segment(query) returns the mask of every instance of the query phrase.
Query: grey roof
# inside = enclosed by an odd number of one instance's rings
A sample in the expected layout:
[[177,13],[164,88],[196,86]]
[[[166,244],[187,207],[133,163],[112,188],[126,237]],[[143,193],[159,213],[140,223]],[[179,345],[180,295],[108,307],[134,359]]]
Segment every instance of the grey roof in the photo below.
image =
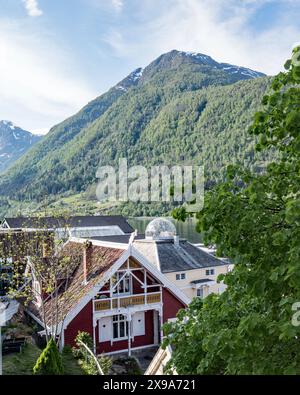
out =
[[[128,244],[131,235],[129,234],[123,234],[125,235],[98,236],[94,236],[90,237],[90,240],[94,240],[111,242],[116,243]],[[142,234],[135,236],[135,240],[138,240],[143,239],[146,237]]]
[[[218,266],[226,265],[230,262],[224,259],[217,258],[211,254],[195,246],[186,240],[182,239],[179,241],[179,245],[175,245],[174,240],[153,240],[145,239],[145,234],[138,234],[134,240],[134,246],[152,263],[159,268],[162,273],[185,271],[202,268],[208,268]],[[128,244],[131,235],[112,235],[110,236],[92,236],[90,240],[108,241],[106,242]],[[210,281],[209,278],[203,281]],[[157,257],[159,261],[159,265],[157,261]]]
[[215,280],[209,279],[201,279],[197,280],[191,281],[191,283],[196,284],[206,283],[208,282],[212,282]]
[[67,226],[74,228],[79,227],[91,227],[118,226],[125,233],[132,233],[134,230],[123,216],[74,216],[69,218],[42,217],[44,218],[32,217],[26,217],[6,218],[4,219],[10,228],[19,228],[36,229],[47,228],[45,229],[61,228]]
[[192,270],[195,269],[210,267],[226,265],[227,262],[217,258],[210,254],[194,246],[186,240],[180,240],[178,247],[172,242],[164,242],[158,241],[156,242],[159,261],[160,261],[160,268],[163,273]]

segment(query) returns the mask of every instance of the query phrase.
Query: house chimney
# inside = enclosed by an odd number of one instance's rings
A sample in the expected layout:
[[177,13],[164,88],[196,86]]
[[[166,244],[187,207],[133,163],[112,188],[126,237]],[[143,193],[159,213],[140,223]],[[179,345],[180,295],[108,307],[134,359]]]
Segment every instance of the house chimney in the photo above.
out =
[[129,240],[129,245],[133,245],[131,244],[133,243],[136,236],[137,236],[138,232],[136,229],[133,233],[132,232]]
[[86,241],[84,245],[83,256],[83,270],[84,280],[84,284],[87,284],[88,282],[88,278],[90,274],[91,270],[92,262],[92,242],[88,241]]
[[175,235],[174,236],[174,245],[177,247],[179,247],[179,236]]

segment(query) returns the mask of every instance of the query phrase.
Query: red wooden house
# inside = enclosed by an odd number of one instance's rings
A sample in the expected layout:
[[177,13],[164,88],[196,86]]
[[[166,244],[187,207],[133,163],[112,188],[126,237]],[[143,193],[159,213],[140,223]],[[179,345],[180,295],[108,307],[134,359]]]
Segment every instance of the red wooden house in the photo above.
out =
[[[131,244],[127,245],[94,240],[87,243],[87,239],[73,239],[67,243],[66,247],[77,251],[78,261],[75,265],[74,272],[65,291],[58,293],[57,304],[59,308],[59,326],[62,334],[61,339],[61,346],[68,345],[74,346],[74,341],[79,331],[89,332],[93,339],[95,354],[126,351],[130,354],[132,349],[142,348],[160,344],[162,337],[162,325],[170,319],[175,318],[179,309],[186,307],[189,302],[188,297],[172,283],[151,263],[138,251]],[[41,318],[40,304],[36,303],[34,307],[28,310],[29,314],[42,325]],[[45,299],[44,307],[49,329],[54,325],[51,321],[50,300]]]

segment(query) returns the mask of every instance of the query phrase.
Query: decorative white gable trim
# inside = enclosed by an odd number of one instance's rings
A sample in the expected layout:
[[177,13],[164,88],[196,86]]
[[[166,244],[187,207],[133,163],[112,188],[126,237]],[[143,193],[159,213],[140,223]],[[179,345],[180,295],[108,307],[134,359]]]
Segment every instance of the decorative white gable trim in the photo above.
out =
[[[64,330],[68,325],[80,312],[87,304],[91,300],[96,296],[100,288],[104,286],[105,284],[126,261],[129,257],[133,257],[167,288],[180,300],[187,305],[192,301],[178,288],[171,282],[152,264],[138,251],[131,245],[126,247],[128,248],[124,252],[114,264],[105,272],[103,277],[77,304],[66,316],[64,323]],[[92,241],[93,245],[105,246],[112,248],[117,248],[115,243],[100,242],[96,241]],[[71,238],[70,241],[81,243],[85,243],[87,239],[77,239]],[[109,246],[106,244],[110,244]]]
[[3,228],[7,229],[11,229],[9,225],[6,220],[4,220],[1,226]]
[[141,264],[159,280],[160,280],[163,285],[168,288],[169,288],[172,293],[185,304],[188,305],[191,301],[191,299],[189,298],[176,286],[162,273],[152,264],[148,261],[146,257],[133,247],[131,249],[131,256],[138,260]]
[[[103,278],[80,300],[77,304],[66,316],[64,323],[64,328],[66,328],[69,323],[74,319],[87,304],[91,300],[96,296],[99,291],[105,284],[114,274],[126,261],[129,257],[129,252],[127,249],[112,266],[112,267],[107,270],[104,274]],[[83,240],[86,242],[86,239]],[[93,244],[94,246],[94,241]]]

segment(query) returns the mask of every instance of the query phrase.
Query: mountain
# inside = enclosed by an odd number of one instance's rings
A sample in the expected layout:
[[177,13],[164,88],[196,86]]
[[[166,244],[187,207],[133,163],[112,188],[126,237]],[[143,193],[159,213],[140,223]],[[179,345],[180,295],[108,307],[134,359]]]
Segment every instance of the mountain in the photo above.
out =
[[34,135],[29,132],[22,129],[18,127],[9,121],[2,120],[0,123],[0,173],[4,172],[8,168],[37,142],[40,140],[41,136]]
[[[217,62],[207,55],[179,51],[175,50],[161,56],[143,69],[139,68],[104,94],[92,101],[77,114],[52,128],[40,143],[34,147],[0,178],[0,188],[6,208],[15,204],[15,200],[23,202],[27,201],[39,203],[47,197],[48,201],[57,202],[88,190],[92,197],[97,180],[96,172],[99,165],[107,165],[118,166],[118,158],[125,157],[130,165],[139,164],[143,165],[188,163],[205,164],[207,186],[222,180],[227,163],[236,162],[251,166],[260,166],[267,158],[259,157],[254,151],[255,140],[249,137],[247,129],[252,121],[253,114],[260,106],[261,100],[270,84],[270,78],[259,72],[242,67]],[[154,213],[141,208],[140,214]]]

